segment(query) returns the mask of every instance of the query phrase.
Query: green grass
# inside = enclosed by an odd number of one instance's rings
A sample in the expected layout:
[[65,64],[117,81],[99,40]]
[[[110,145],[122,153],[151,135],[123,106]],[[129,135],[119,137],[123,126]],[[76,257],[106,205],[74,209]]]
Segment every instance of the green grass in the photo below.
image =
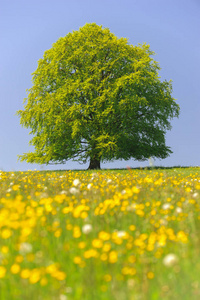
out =
[[5,300],[53,299],[58,300],[147,300],[200,299],[200,168],[180,168],[173,168],[85,171],[52,171],[6,172],[0,171],[0,299]]

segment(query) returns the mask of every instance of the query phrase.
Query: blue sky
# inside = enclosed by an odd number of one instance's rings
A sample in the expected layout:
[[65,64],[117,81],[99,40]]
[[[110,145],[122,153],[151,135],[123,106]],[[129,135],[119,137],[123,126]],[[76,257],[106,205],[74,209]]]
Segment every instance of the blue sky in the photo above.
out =
[[[87,168],[89,164],[83,165],[70,161],[66,165],[44,166],[17,162],[17,155],[33,150],[28,143],[31,138],[27,130],[21,127],[19,118],[15,115],[16,111],[23,108],[23,100],[26,96],[26,89],[31,87],[31,74],[37,67],[37,61],[42,57],[45,50],[49,49],[58,38],[64,36],[68,33],[78,29],[88,23],[94,22],[110,29],[116,36],[129,38],[129,42],[134,45],[146,42],[156,54],[155,58],[160,64],[161,68],[160,75],[162,80],[173,80],[173,97],[176,98],[181,110],[179,119],[172,120],[172,130],[166,134],[166,144],[171,147],[173,153],[170,157],[163,160],[156,160],[154,165],[167,166],[200,166],[200,108],[199,87],[200,77],[199,73],[200,67],[200,0],[80,0],[0,0],[0,115],[0,170],[9,171],[39,169],[68,169]],[[147,166],[148,162],[131,161],[118,161],[102,164],[102,168],[120,168],[128,165],[132,167]]]

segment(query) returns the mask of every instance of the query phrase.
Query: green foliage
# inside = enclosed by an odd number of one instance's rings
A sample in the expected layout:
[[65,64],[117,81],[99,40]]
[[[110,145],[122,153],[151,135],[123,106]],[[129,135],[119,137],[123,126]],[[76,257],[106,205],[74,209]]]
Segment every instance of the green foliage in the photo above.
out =
[[45,51],[43,59],[38,60],[38,68],[33,74],[33,86],[28,91],[28,95],[24,109],[17,112],[21,119],[21,124],[27,128],[31,128],[31,132],[34,136],[30,142],[35,148],[35,152],[22,155],[19,159],[34,163],[63,163],[70,159],[86,162],[89,158],[92,161],[107,161],[115,159],[130,159],[145,160],[150,157],[165,158],[172,152],[165,144],[165,132],[171,128],[169,120],[179,115],[179,107],[171,96],[172,88],[171,82],[161,82],[158,73],[159,67],[157,62],[151,57],[153,53],[146,44],[135,46],[129,44],[126,38],[118,38],[107,29],[92,22],[58,40],[50,50]]

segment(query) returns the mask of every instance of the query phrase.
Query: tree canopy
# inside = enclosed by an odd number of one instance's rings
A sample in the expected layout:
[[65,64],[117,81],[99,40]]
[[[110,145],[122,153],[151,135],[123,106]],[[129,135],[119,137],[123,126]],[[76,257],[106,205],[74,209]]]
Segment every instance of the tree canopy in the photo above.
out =
[[153,53],[147,44],[135,46],[131,45],[126,38],[118,38],[107,28],[92,23],[84,26],[77,31],[74,31],[59,39],[49,50],[45,51],[43,58],[38,61],[38,67],[32,75],[33,85],[28,91],[27,97],[24,101],[24,109],[17,112],[20,117],[20,123],[25,127],[31,129],[30,134],[34,135],[29,143],[35,147],[35,151],[20,155],[20,159],[28,162],[45,164],[54,163],[65,163],[69,158],[84,163],[90,159],[89,169],[100,168],[100,162],[121,159],[127,160],[131,158],[143,161],[150,157],[164,159],[173,151],[165,144],[165,137],[166,131],[171,129],[170,120],[179,115],[179,106],[172,97],[172,85],[170,80],[161,82],[158,72],[160,68],[158,63],[152,57]]

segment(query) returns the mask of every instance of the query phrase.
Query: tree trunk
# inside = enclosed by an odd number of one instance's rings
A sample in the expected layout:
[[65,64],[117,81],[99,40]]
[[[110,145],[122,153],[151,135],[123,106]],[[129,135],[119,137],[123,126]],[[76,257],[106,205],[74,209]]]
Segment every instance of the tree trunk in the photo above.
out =
[[90,158],[90,163],[88,169],[88,170],[99,169],[100,169],[100,159],[92,158]]

